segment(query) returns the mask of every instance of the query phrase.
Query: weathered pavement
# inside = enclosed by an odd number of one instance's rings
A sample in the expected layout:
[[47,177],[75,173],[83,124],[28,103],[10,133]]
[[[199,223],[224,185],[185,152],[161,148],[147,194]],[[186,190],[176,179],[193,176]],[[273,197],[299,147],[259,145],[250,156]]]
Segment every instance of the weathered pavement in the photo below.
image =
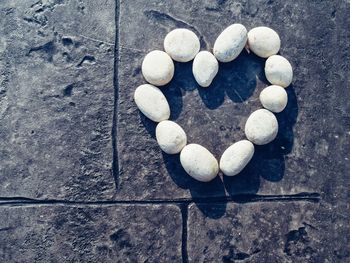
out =
[[[246,1],[131,1],[37,0],[23,1],[3,0],[0,4],[0,262],[279,262],[346,262],[350,260],[349,235],[349,148],[350,133],[349,44],[349,1],[276,1],[270,0]],[[280,129],[277,139],[269,145],[258,147],[252,161],[241,174],[233,178],[219,177],[209,184],[198,183],[185,174],[179,163],[179,157],[163,154],[155,142],[155,125],[139,113],[132,99],[134,89],[144,82],[140,70],[142,58],[150,50],[161,49],[165,34],[175,27],[189,28],[200,36],[202,50],[210,49],[220,31],[233,22],[243,23],[248,29],[261,25],[271,26],[280,34],[282,41],[281,53],[291,61],[295,71],[293,85],[288,88],[289,102],[285,111],[278,115]],[[177,121],[186,131],[190,141],[204,145],[218,158],[231,143],[243,138],[243,126],[250,112],[260,107],[258,97],[261,90],[267,83],[263,73],[264,60],[243,52],[234,62],[220,65],[219,74],[209,89],[202,89],[196,84],[191,72],[191,63],[177,64],[174,80],[163,89],[172,110],[171,119]]]

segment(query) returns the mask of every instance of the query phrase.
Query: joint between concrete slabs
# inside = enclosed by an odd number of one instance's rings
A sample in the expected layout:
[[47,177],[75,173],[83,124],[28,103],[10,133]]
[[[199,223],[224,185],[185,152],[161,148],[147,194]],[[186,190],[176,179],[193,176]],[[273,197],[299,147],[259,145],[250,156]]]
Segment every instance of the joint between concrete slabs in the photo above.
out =
[[180,208],[182,216],[182,240],[181,249],[182,259],[183,263],[188,263],[188,253],[187,249],[188,231],[188,210],[189,204],[184,204],[180,205]]
[[114,57],[114,70],[113,75],[114,97],[114,105],[112,125],[112,129],[111,133],[112,139],[112,152],[113,150],[112,157],[112,173],[115,183],[116,189],[118,189],[119,164],[117,144],[117,121],[118,113],[117,115],[118,101],[118,94],[119,86],[118,82],[119,48],[119,24],[120,0],[115,0],[115,20],[116,30],[115,34]]
[[321,200],[321,196],[317,193],[300,193],[293,195],[240,195],[222,198],[199,198],[185,199],[153,200],[112,200],[90,201],[75,201],[52,199],[43,200],[20,197],[0,197],[0,206],[13,205],[22,206],[31,205],[81,205],[90,206],[101,205],[99,206],[107,205],[132,204],[130,205],[147,204],[167,204],[188,205],[192,203],[203,204],[235,203],[248,203],[271,202],[310,202],[317,203]]

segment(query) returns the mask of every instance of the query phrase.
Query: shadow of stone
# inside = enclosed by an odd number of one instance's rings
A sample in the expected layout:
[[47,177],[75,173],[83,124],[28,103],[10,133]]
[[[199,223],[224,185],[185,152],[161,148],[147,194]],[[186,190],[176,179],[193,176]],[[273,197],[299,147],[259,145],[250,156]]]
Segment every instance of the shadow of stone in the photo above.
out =
[[214,219],[218,219],[224,216],[226,212],[227,202],[228,201],[225,201],[213,203],[198,202],[194,201],[194,202],[198,208],[206,217]]
[[260,184],[260,179],[259,174],[254,164],[256,164],[256,155],[254,155],[252,159],[249,163],[238,175],[234,176],[223,176],[223,180],[225,188],[228,194],[228,195],[233,196],[241,194],[255,194],[259,190]]
[[279,131],[277,136],[275,140],[275,144],[280,146],[280,152],[284,154],[290,153],[293,147],[294,139],[293,127],[296,122],[298,114],[298,108],[297,99],[293,85],[290,85],[286,90],[288,97],[288,103],[285,109],[280,113],[276,114],[277,119],[279,124]]
[[249,98],[253,93],[257,85],[256,77],[262,80],[266,80],[264,74],[264,60],[252,54],[249,54],[244,50],[236,59],[231,62],[219,64],[219,71],[209,88],[202,88],[196,83],[200,97],[206,106],[210,109],[216,109],[225,101],[225,94],[234,102],[243,102]]
[[205,198],[216,197],[221,196],[225,196],[225,189],[222,181],[220,177],[218,176],[213,180],[207,183],[197,181],[188,175],[181,165],[180,160],[179,154],[174,155],[170,155],[162,152],[165,165],[168,173],[174,182],[180,187],[184,189],[189,189],[194,202],[197,206],[207,217],[212,218],[218,218],[224,215],[226,206],[226,202],[223,202],[215,206],[221,208],[214,211],[211,208],[208,204],[205,204]]
[[196,82],[192,73],[192,63],[184,63],[174,62],[175,70],[173,79],[170,83],[161,88],[164,94],[168,101],[171,111],[171,115],[169,119],[174,120],[178,119],[183,107],[183,102],[182,98],[183,94],[183,91],[191,91],[195,89],[198,85]]
[[149,134],[150,134],[151,138],[156,139],[156,135],[155,134],[157,123],[156,123],[149,119],[143,114],[142,114],[140,110],[139,113],[140,119],[143,125]]

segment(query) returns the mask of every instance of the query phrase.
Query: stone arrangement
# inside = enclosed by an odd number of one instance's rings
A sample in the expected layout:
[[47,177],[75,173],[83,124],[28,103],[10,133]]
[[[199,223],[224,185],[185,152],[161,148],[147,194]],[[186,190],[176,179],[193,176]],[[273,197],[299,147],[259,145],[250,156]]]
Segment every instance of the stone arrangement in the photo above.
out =
[[[234,176],[241,172],[254,155],[254,145],[263,145],[271,142],[276,138],[278,131],[278,123],[274,114],[283,111],[287,104],[288,98],[285,89],[291,84],[293,76],[292,66],[287,59],[277,54],[281,45],[280,37],[275,31],[267,27],[257,27],[248,31],[242,24],[233,24],[226,28],[217,38],[213,47],[213,53],[206,51],[200,51],[200,42],[196,34],[187,29],[179,28],[168,33],[164,40],[164,51],[156,50],[152,51],[146,55],[142,63],[142,73],[146,81],[150,83],[137,87],[134,96],[135,103],[141,112],[148,118],[155,122],[159,122],[156,128],[156,139],[161,149],[168,154],[175,154],[180,153],[180,162],[186,172],[195,179],[204,182],[208,182],[215,178],[220,170],[227,176]],[[267,58],[265,65],[265,74],[267,79],[272,85],[262,90],[259,97],[263,108],[255,111],[248,118],[245,125],[245,134],[248,140],[244,139],[229,146],[224,152],[219,162],[205,147],[195,143],[187,144],[187,137],[185,131],[175,122],[168,120],[170,116],[170,108],[167,100],[158,86],[163,86],[170,82],[174,75],[174,61],[185,62],[193,61],[192,71],[197,83],[202,87],[209,87],[219,70],[219,62],[229,62],[237,58],[244,48],[263,58]]]

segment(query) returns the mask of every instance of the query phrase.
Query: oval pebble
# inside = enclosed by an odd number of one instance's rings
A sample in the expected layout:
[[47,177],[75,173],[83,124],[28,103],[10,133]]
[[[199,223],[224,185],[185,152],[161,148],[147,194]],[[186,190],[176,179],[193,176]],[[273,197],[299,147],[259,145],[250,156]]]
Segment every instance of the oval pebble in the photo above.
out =
[[274,140],[277,135],[278,131],[278,123],[276,118],[274,114],[269,111],[265,109],[260,109],[253,112],[249,117],[245,125],[245,133],[247,138],[253,143],[257,145],[263,145],[268,143]]
[[258,27],[251,29],[248,33],[248,45],[250,50],[258,56],[264,58],[277,54],[279,50],[281,45],[281,41],[279,36],[276,31],[268,27],[260,26],[262,27]]
[[182,150],[180,154],[180,161],[183,167],[188,174],[195,179],[202,182],[208,182],[212,180],[217,176],[219,168],[218,163],[215,157],[204,147],[200,145],[196,144],[190,144],[185,146]]
[[223,173],[228,176],[232,176],[236,175],[242,171],[243,169],[249,162],[252,158],[254,154],[254,145],[250,141],[246,140],[242,140],[235,143],[226,149],[223,154],[220,160],[220,168]]
[[217,60],[213,54],[207,51],[200,51],[196,56],[193,62],[193,66],[192,68],[193,74],[198,84],[203,87],[208,87],[212,82],[214,78],[217,74],[219,69],[219,64]]
[[278,85],[283,87],[287,87],[291,84],[293,76],[293,70],[291,65],[287,59],[279,55],[273,55],[266,60],[265,67],[265,75],[268,81],[272,84]]
[[160,147],[165,153],[170,154],[175,154],[180,152],[186,144],[187,142],[187,137],[185,131],[176,123],[172,121],[166,120],[164,120],[157,125],[156,130],[156,138],[158,143]]
[[155,122],[159,122],[165,120],[167,120],[170,116],[170,109],[167,100],[164,95],[159,88],[149,84],[140,85],[135,91],[134,96],[135,102],[140,111],[148,118]]
[[235,59],[241,52],[245,46],[247,41],[247,31],[245,27],[241,24],[233,24],[228,27],[219,35],[214,44],[213,51],[216,58],[221,62],[229,62]]
[[157,86],[162,86],[170,82],[173,77],[174,73],[174,65],[173,61],[170,56],[166,53],[162,51],[158,50],[154,50],[147,54],[144,59],[142,63],[142,73],[147,82]]
[[166,52],[170,55],[173,60],[180,62],[187,62],[193,59],[200,50],[200,41],[195,33],[187,29],[182,28],[178,28],[173,30],[167,34],[164,40],[164,48]]
[[276,85],[271,85],[262,90],[259,97],[261,103],[262,103],[263,107],[273,112],[278,113],[282,111],[283,111],[287,104],[288,100],[288,96],[286,91],[283,87]]

